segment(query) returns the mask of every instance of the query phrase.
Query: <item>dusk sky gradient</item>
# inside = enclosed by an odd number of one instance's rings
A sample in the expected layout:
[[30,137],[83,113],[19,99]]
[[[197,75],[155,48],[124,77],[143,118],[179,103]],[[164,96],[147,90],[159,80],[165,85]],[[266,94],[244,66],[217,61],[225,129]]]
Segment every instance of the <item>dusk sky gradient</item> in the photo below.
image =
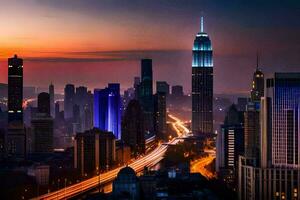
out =
[[109,82],[120,82],[123,90],[133,84],[133,77],[140,74],[140,58],[153,58],[154,80],[165,80],[171,84],[182,84],[186,92],[190,92],[192,48],[194,37],[200,29],[200,17],[202,12],[205,18],[205,30],[210,36],[214,51],[215,93],[232,93],[249,91],[253,72],[256,65],[256,51],[260,53],[262,70],[267,73],[278,71],[300,71],[300,4],[298,0],[254,0],[250,1],[236,0],[0,0],[0,82],[7,82],[7,58],[17,54],[24,59],[24,79],[25,85],[45,87],[52,81],[60,92],[66,83],[73,83],[77,85],[87,85],[90,89],[104,87]]

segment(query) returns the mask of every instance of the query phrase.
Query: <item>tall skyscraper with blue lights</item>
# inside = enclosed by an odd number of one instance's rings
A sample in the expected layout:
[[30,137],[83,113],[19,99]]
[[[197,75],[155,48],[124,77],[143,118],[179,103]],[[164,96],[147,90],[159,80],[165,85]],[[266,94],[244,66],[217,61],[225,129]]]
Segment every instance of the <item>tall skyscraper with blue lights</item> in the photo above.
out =
[[211,42],[207,33],[204,32],[203,25],[203,16],[201,19],[201,30],[196,36],[193,47],[192,73],[192,133],[196,135],[205,134],[211,134],[213,131],[213,52]]
[[299,139],[299,130],[300,100],[300,73],[275,73],[274,76],[266,80],[265,95],[262,99],[261,118],[261,146],[261,161],[263,167],[271,166],[284,167],[300,167],[300,158],[299,154],[300,150]]
[[300,178],[299,174],[300,160],[299,132],[300,94],[300,73],[275,73],[266,79],[264,86],[264,95],[261,99],[260,118],[260,133],[259,142],[260,160],[259,165],[252,163],[252,158],[241,156],[239,158],[239,176],[238,189],[239,199],[244,200],[287,199],[299,199],[299,192]]
[[113,133],[117,139],[121,139],[121,105],[120,88],[120,84],[116,83],[110,83],[112,84],[108,84],[108,87],[104,89],[95,89],[94,92],[94,127],[101,129],[99,130],[109,131],[113,132]]

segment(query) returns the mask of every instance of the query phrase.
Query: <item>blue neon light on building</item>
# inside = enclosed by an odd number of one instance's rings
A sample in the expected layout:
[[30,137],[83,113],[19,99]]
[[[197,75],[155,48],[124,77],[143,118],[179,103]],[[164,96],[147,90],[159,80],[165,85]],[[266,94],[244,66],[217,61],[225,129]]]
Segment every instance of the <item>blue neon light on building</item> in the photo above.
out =
[[120,84],[114,83],[110,84],[109,84],[107,88],[103,89],[95,89],[94,92],[94,127],[101,129],[99,130],[109,131],[113,132],[113,133],[117,139],[121,139],[121,105],[120,88]]
[[200,32],[196,35],[196,37],[194,41],[193,50],[193,54],[192,67],[213,67],[213,54],[211,42],[209,37],[207,33],[204,32],[203,23],[203,18],[201,18],[201,28]]

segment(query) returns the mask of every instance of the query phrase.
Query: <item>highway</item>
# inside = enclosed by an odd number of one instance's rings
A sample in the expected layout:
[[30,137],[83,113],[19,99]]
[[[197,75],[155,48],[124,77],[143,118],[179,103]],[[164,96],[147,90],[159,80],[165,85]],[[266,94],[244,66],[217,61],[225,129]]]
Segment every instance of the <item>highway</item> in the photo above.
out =
[[[99,177],[95,175],[95,177],[88,179],[67,187],[35,198],[34,199],[48,200],[61,199],[66,199],[77,196],[82,193],[90,190],[97,187],[99,184]],[[167,143],[159,144],[157,148],[148,154],[140,158],[137,159],[132,163],[128,165],[137,172],[141,172],[145,166],[150,167],[155,165],[162,160],[165,153],[168,147],[168,145],[172,145],[177,144],[180,140],[177,139],[177,137],[171,139]],[[174,121],[171,122],[179,137],[183,136],[187,136],[190,132],[179,119],[174,116],[169,114],[168,116]],[[100,174],[100,185],[105,184],[113,181],[116,177],[120,169],[125,166],[122,166],[104,173]]]
[[200,173],[205,177],[208,179],[216,178],[215,177],[215,175],[210,171],[205,168],[208,165],[214,160],[215,156],[209,155],[209,156],[198,159],[191,163],[191,172],[196,173]]

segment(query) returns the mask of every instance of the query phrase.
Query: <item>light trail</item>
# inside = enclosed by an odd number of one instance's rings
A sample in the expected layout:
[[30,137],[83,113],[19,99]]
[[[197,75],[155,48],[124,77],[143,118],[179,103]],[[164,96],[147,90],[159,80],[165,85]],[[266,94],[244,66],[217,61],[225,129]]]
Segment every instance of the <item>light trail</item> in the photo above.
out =
[[209,155],[209,156],[202,158],[199,159],[191,163],[191,172],[196,173],[200,173],[205,177],[208,179],[211,179],[215,177],[214,173],[213,173],[205,168],[208,165],[214,160],[215,156]]
[[[99,178],[100,180],[100,185],[112,182],[116,177],[118,173],[124,166],[122,166],[104,173],[100,174],[100,178],[97,176],[91,178],[61,189],[41,196],[34,198],[35,199],[40,200],[68,199],[79,195],[84,192],[88,191],[99,186]],[[168,142],[164,144],[159,144],[158,147],[148,154],[134,161],[134,162],[128,165],[134,169],[136,173],[143,171],[145,166],[150,167],[155,165],[161,161],[166,151],[167,151],[168,145],[173,145],[177,144],[180,140],[179,141],[176,136]],[[176,122],[172,122],[176,128],[177,136],[188,136],[190,131],[185,127],[183,122],[182,122],[177,118],[172,115],[168,116]],[[183,131],[178,130],[182,129]]]

